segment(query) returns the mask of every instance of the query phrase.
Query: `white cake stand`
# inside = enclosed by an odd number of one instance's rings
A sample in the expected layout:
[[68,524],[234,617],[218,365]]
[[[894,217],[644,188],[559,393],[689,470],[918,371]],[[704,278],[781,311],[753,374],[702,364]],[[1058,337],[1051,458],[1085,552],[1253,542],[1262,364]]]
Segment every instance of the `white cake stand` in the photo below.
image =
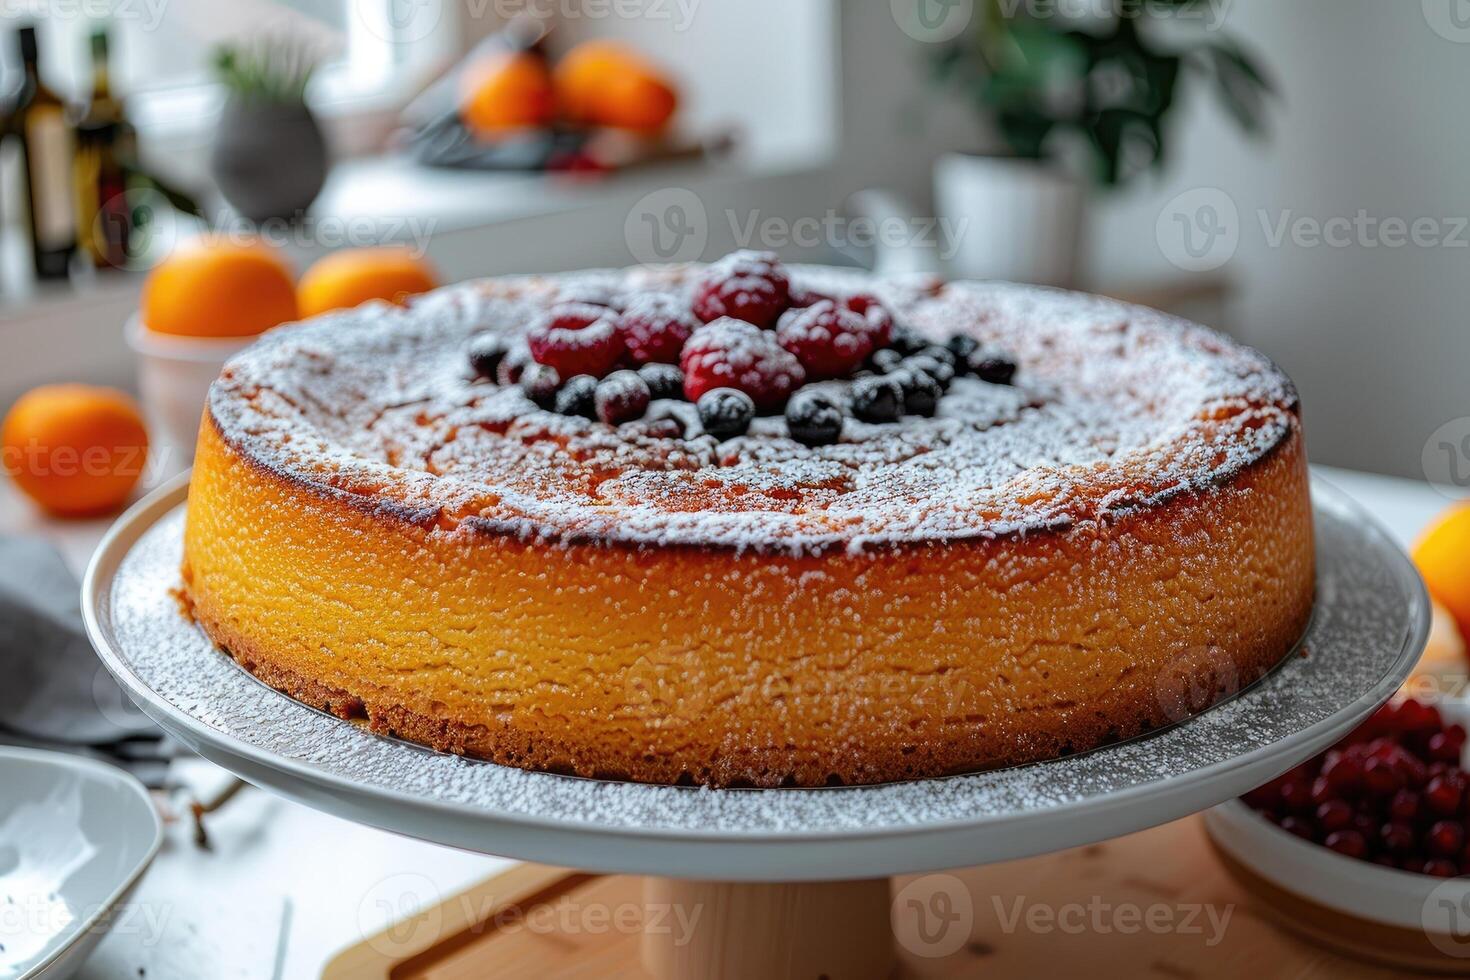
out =
[[[1413,567],[1383,531],[1350,500],[1319,483],[1313,488],[1318,554],[1318,597],[1313,619],[1297,650],[1271,674],[1232,699],[1162,731],[1076,756],[1000,771],[873,787],[719,791],[578,779],[470,761],[371,733],[271,691],[222,654],[182,615],[176,598],[186,484],[176,480],[121,517],[96,553],[83,584],[83,603],[89,634],[103,661],[141,708],[183,744],[253,783],[338,816],[444,845],[596,872],[645,875],[660,901],[699,902],[713,910],[698,939],[675,951],[645,938],[645,962],[656,976],[771,975],[887,976],[892,959],[887,876],[1007,860],[1099,841],[1174,820],[1240,794],[1329,746],[1397,690],[1423,648],[1430,622],[1428,600]],[[1218,678],[1206,677],[1200,687],[1203,702]]]

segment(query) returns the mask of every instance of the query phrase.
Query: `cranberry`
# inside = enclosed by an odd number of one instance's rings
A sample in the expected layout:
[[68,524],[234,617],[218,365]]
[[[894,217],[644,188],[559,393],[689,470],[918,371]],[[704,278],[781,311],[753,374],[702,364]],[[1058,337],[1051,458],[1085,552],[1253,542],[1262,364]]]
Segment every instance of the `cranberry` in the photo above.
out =
[[1460,760],[1464,741],[1463,729],[1458,737],[1454,736],[1452,728],[1431,735],[1426,745],[1429,756],[1438,761],[1449,763],[1455,763]]
[[1396,854],[1406,854],[1411,851],[1415,843],[1415,835],[1412,827],[1406,824],[1390,822],[1383,825],[1379,835],[1380,842],[1385,849]]
[[797,358],[779,345],[772,333],[763,331],[748,322],[724,317],[697,331],[685,345],[681,358],[686,396],[696,403],[705,392],[725,386],[742,391],[751,397],[758,410],[771,411],[780,408],[805,379],[805,372]]
[[1451,772],[1431,778],[1425,787],[1424,798],[1432,812],[1442,815],[1453,814],[1460,806],[1463,793],[1462,788]]
[[1448,820],[1441,820],[1434,823],[1429,829],[1426,839],[1427,846],[1432,853],[1440,855],[1456,855],[1464,845],[1464,825]]
[[1424,874],[1443,878],[1456,877],[1459,873],[1459,867],[1455,862],[1444,859],[1434,859],[1424,862],[1419,870]]
[[652,293],[635,296],[618,319],[618,329],[628,356],[634,364],[657,363],[676,364],[685,343],[700,323],[682,303],[667,294]]
[[788,311],[780,319],[776,332],[777,342],[801,362],[809,379],[818,380],[847,377],[860,366],[875,348],[862,316],[825,299],[806,309]]
[[1280,821],[1280,825],[1283,830],[1308,840],[1313,840],[1313,831],[1309,821],[1293,816],[1287,816]]
[[775,325],[777,319],[790,305],[790,282],[777,257],[770,252],[738,251],[707,267],[696,282],[693,301],[693,313],[703,322],[710,323],[725,317],[733,317],[766,329]]
[[1391,763],[1375,755],[1369,758],[1364,765],[1364,785],[1369,792],[1378,796],[1388,796],[1402,787],[1404,779]]
[[623,354],[623,347],[614,316],[609,309],[588,304],[562,304],[550,309],[529,328],[526,340],[536,361],[554,368],[564,377],[585,374],[600,378],[608,373]]
[[1405,789],[1395,793],[1389,805],[1388,814],[1395,820],[1410,822],[1417,818],[1420,808],[1420,795],[1414,791]]
[[1356,791],[1360,787],[1363,774],[1362,760],[1344,753],[1329,754],[1320,772],[1336,792],[1349,793]]
[[1325,832],[1331,832],[1346,829],[1353,822],[1354,812],[1352,808],[1347,802],[1337,799],[1332,799],[1319,804],[1316,810],[1316,816],[1318,827]]
[[1362,858],[1366,853],[1367,849],[1365,840],[1362,834],[1355,830],[1342,830],[1328,834],[1324,841],[1326,847],[1346,856],[1356,858]]

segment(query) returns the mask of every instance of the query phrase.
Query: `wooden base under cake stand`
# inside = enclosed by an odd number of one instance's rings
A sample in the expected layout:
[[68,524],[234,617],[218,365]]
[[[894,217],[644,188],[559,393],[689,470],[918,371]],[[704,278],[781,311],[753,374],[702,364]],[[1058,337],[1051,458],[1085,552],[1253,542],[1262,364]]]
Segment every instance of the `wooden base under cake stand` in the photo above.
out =
[[[831,980],[1051,976],[1215,978],[1261,976],[1402,977],[1402,967],[1428,967],[1327,934],[1314,937],[1347,955],[1281,930],[1270,907],[1256,900],[1215,856],[1198,816],[1104,843],[959,872],[840,883],[762,884],[709,883],[627,875],[593,875],[532,864],[519,865],[343,951],[324,969],[323,980],[468,980],[487,976],[544,980],[567,977],[727,980],[827,977]],[[1451,972],[1463,964],[1442,960],[1431,968]]]

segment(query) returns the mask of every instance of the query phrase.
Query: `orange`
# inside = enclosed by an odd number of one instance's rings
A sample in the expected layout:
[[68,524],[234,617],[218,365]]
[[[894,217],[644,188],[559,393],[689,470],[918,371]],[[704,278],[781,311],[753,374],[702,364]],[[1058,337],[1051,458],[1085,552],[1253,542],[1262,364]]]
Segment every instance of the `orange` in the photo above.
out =
[[555,74],[557,96],[563,112],[574,121],[590,125],[654,132],[662,128],[677,110],[678,97],[675,89],[659,70],[634,50],[612,41],[593,40],[574,47],[558,64]]
[[143,473],[147,462],[148,436],[136,404],[128,395],[115,389],[77,384],[37,386],[15,402],[0,428],[0,443],[5,471],[25,494],[51,515],[63,517],[93,516],[117,510],[126,500]]
[[276,251],[260,242],[244,243],[202,238],[181,247],[156,267],[144,283],[141,306],[143,323],[151,331],[171,335],[218,338],[252,336],[298,317],[292,270]]
[[482,57],[466,68],[462,80],[461,116],[470,131],[483,135],[496,135],[506,130],[550,125],[555,115],[555,94],[546,64],[540,56],[529,52],[499,52]]
[[1460,503],[1448,509],[1423,533],[1414,547],[1412,556],[1432,596],[1447,609],[1458,625],[1462,634],[1470,636],[1470,504]]
[[407,297],[433,289],[437,286],[436,276],[427,263],[399,247],[341,249],[322,258],[309,268],[300,281],[297,292],[300,316],[308,317],[332,310],[354,307],[371,300],[379,299],[402,305]]

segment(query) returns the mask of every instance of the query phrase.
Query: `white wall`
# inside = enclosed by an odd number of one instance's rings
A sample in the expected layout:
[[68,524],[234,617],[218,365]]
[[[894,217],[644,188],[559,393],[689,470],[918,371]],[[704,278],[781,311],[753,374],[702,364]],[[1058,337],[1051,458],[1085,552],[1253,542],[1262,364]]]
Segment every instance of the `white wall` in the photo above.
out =
[[[1222,269],[1241,290],[1231,319],[1235,334],[1273,356],[1295,378],[1304,398],[1310,454],[1317,461],[1418,477],[1422,445],[1439,424],[1470,413],[1470,230],[1459,233],[1460,248],[1271,245],[1260,218],[1275,226],[1285,217],[1354,218],[1362,209],[1377,220],[1470,217],[1470,142],[1465,93],[1470,87],[1470,43],[1454,43],[1432,30],[1418,2],[1386,3],[1370,0],[1235,0],[1224,26],[1251,44],[1276,76],[1283,94],[1266,143],[1243,139],[1210,100],[1197,93],[1180,108],[1176,159],[1164,178],[1099,205],[1093,229],[1092,269],[1104,281],[1180,273],[1166,259],[1155,234],[1159,215],[1176,196],[1195,187],[1220,188],[1240,212],[1238,252]],[[1459,222],[1441,222],[1441,236],[1455,230]]]

